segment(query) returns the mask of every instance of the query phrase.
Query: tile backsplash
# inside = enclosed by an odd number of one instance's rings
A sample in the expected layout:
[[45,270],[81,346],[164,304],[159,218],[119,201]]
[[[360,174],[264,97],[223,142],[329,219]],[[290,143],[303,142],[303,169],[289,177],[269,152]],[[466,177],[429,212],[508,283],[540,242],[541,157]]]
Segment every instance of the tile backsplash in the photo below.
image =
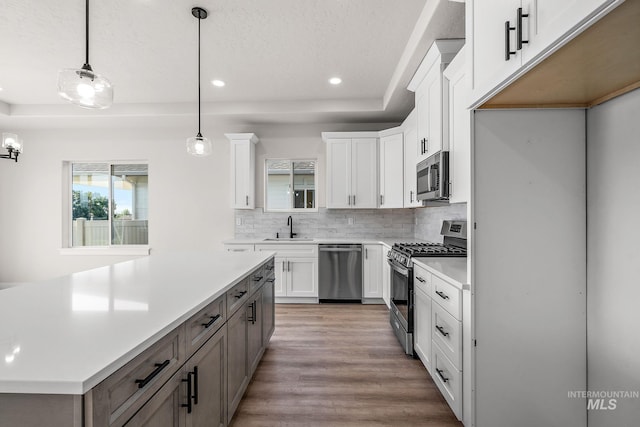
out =
[[445,206],[411,209],[360,209],[356,210],[319,208],[318,212],[294,213],[263,212],[262,208],[235,211],[235,238],[265,238],[276,237],[276,232],[282,237],[288,236],[289,230],[287,223],[288,215],[293,217],[293,232],[298,233],[296,237],[323,238],[343,237],[348,238],[395,238],[411,240],[417,238],[441,243],[440,229],[443,219],[466,219],[466,203]]

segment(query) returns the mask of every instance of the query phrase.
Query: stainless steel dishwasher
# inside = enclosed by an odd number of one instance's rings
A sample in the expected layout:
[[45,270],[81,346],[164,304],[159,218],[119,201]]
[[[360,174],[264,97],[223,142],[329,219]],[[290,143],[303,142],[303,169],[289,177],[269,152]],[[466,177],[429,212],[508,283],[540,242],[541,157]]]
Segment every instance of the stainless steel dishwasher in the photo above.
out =
[[358,244],[319,244],[319,302],[362,302],[362,245]]

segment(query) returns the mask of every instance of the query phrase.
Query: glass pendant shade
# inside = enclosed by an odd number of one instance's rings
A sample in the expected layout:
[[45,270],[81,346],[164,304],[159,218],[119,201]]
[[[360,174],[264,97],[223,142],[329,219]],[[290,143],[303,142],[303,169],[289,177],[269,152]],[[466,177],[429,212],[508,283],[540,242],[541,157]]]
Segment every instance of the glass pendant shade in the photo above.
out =
[[17,135],[12,133],[2,133],[2,148],[9,149],[15,152],[22,153],[23,151],[23,145]]
[[204,157],[208,156],[212,154],[212,146],[211,142],[208,138],[204,137],[199,133],[197,136],[188,138],[186,142],[187,152],[192,155],[198,157]]
[[90,67],[78,69],[66,69],[60,70],[58,78],[58,92],[61,97],[78,106],[93,109],[104,109],[110,107],[113,102],[113,88],[110,81],[106,78],[93,72]]

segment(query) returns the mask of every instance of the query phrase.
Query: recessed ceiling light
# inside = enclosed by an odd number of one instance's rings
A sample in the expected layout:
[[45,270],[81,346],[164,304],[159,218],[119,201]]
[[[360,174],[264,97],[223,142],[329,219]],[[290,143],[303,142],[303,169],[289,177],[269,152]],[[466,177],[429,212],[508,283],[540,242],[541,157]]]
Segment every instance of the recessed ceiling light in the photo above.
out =
[[217,87],[221,87],[225,86],[225,82],[221,80],[212,80],[212,84]]
[[342,81],[342,79],[338,77],[334,77],[329,79],[329,83],[333,85],[337,85],[341,83]]

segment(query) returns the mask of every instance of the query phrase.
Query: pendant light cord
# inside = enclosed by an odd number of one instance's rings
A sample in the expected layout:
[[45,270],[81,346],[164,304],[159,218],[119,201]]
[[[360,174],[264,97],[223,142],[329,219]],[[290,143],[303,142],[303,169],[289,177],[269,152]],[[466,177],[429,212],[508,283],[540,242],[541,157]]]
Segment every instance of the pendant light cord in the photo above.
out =
[[85,27],[85,52],[86,56],[85,65],[86,66],[90,69],[89,60],[89,0],[86,0],[85,17],[86,26]]
[[198,136],[201,137],[201,78],[201,55],[200,51],[201,41],[201,31],[200,27],[202,18],[198,17]]

